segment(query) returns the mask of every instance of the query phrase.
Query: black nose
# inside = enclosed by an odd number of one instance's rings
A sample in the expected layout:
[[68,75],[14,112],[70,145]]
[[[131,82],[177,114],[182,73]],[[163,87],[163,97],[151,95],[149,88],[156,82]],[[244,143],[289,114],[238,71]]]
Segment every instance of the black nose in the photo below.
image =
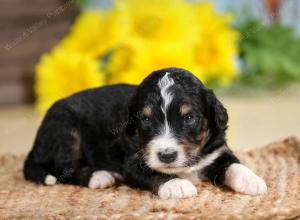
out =
[[157,154],[160,161],[164,163],[170,163],[174,161],[175,161],[176,157],[177,159],[178,152],[174,150],[166,150],[168,151],[164,150],[166,151],[157,152],[159,153]]

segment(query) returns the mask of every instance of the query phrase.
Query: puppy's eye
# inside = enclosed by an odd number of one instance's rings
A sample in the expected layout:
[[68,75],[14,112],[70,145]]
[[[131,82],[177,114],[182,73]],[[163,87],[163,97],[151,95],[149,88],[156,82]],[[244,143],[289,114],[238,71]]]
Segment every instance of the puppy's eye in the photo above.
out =
[[186,115],[184,118],[184,124],[187,125],[192,125],[196,122],[196,118],[192,115]]
[[150,124],[151,126],[151,119],[148,117],[143,117],[142,120],[143,125],[149,126]]

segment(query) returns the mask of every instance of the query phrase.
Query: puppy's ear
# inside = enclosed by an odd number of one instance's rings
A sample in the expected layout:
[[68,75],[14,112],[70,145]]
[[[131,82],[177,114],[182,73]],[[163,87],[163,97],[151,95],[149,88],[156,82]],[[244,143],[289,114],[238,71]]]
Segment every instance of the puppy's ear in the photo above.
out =
[[209,118],[211,122],[213,122],[218,130],[223,130],[225,131],[227,129],[228,117],[227,111],[225,107],[223,105],[216,97],[213,91],[212,90],[208,90],[206,95],[206,99],[209,107]]

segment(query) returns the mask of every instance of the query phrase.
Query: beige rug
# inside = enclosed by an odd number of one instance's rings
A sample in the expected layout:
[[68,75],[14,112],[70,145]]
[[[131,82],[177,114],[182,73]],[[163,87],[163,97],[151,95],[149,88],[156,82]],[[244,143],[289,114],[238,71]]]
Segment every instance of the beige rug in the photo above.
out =
[[300,140],[292,137],[280,142],[273,143],[263,148],[253,150],[246,152],[236,152],[242,161],[265,179],[269,188],[267,195],[253,197],[245,195],[238,194],[226,189],[221,189],[214,187],[209,183],[202,183],[198,185],[199,196],[193,198],[178,200],[162,201],[146,192],[134,190],[124,186],[103,190],[94,190],[74,186],[58,185],[52,187],[38,186],[27,182],[23,179],[22,172],[23,157],[8,155],[0,156],[0,219],[85,219],[89,220],[97,219],[214,219],[289,219],[300,216]]

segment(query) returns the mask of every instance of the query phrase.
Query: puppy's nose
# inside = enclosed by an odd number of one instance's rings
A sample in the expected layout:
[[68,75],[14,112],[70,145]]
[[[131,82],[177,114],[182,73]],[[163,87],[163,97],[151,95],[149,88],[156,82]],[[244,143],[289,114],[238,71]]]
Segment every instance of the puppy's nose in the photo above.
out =
[[178,153],[176,150],[171,149],[168,149],[161,151],[157,153],[159,160],[164,163],[170,163],[176,160]]

